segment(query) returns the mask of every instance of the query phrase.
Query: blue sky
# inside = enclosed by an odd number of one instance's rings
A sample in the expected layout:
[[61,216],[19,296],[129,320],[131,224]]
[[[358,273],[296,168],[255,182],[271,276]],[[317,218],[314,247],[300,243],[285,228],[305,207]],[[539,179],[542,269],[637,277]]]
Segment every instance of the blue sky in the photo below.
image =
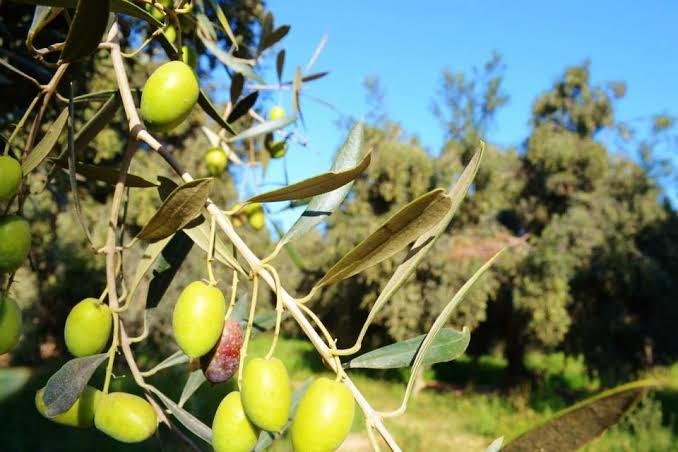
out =
[[[291,78],[295,65],[304,67],[324,33],[329,33],[329,41],[312,71],[329,70],[330,75],[307,86],[307,92],[332,104],[342,112],[360,117],[369,111],[362,83],[365,76],[379,76],[385,90],[387,111],[390,117],[400,122],[408,133],[416,134],[430,151],[437,152],[443,141],[443,131],[431,111],[431,104],[445,67],[455,71],[468,71],[475,65],[482,65],[495,50],[500,53],[506,66],[504,87],[510,96],[509,104],[501,110],[485,140],[502,145],[520,144],[529,131],[528,121],[532,102],[539,93],[549,88],[566,66],[590,60],[593,82],[603,82],[617,80],[627,82],[627,96],[618,103],[617,118],[626,120],[661,112],[676,114],[678,110],[678,2],[666,0],[636,2],[627,0],[550,2],[540,1],[442,1],[421,3],[427,7],[417,8],[417,2],[382,0],[329,2],[295,0],[269,2],[268,6],[274,14],[277,25],[290,24],[293,28],[283,42],[287,52],[286,79]],[[288,154],[287,163],[291,182],[327,170],[334,150],[341,143],[343,132],[336,127],[337,113],[306,98],[303,107],[307,128],[301,131],[309,140],[309,147],[293,146]],[[274,162],[269,180],[280,180],[280,162]],[[289,96],[283,96],[282,103],[289,109]]]

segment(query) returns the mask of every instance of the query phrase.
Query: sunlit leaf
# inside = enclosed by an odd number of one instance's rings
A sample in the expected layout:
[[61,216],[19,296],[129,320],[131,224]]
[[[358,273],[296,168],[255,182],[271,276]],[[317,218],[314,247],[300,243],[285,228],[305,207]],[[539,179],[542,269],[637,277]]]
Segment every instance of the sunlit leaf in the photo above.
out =
[[[352,359],[344,367],[354,368],[387,369],[409,367],[414,363],[415,357],[426,335],[422,335],[417,337],[392,344],[379,348]],[[425,355],[422,365],[427,366],[441,362],[446,362],[456,359],[464,353],[470,343],[470,331],[465,327],[461,332],[451,328],[443,328],[436,336]]]
[[174,233],[185,226],[199,215],[203,207],[209,196],[209,192],[212,184],[212,178],[206,178],[204,179],[197,179],[179,186],[170,194],[146,225],[142,229],[138,236],[139,239],[150,241],[155,241],[166,237]]
[[40,141],[32,150],[22,165],[22,173],[27,174],[37,167],[48,155],[53,148],[65,126],[68,118],[68,108],[64,108],[64,109],[53,123]]
[[541,425],[526,432],[504,446],[501,451],[509,452],[530,451],[572,451],[577,450],[600,435],[608,428],[618,422],[635,404],[644,394],[647,390],[657,386],[657,382],[649,380],[641,380],[614,388],[579,403],[558,413]]
[[255,73],[251,66],[237,59],[229,53],[221,49],[211,40],[199,35],[200,38],[206,48],[219,60],[224,64],[233,70],[242,74],[246,78],[255,80],[264,83],[263,79]]
[[60,62],[71,62],[89,55],[97,50],[98,46],[107,27],[111,8],[111,0],[79,0],[76,9],[60,58]]
[[320,287],[334,283],[350,277],[392,256],[417,239],[434,225],[439,223],[451,207],[452,201],[442,189],[436,189],[417,198],[402,208],[359,244],[337,262],[315,286]]
[[371,156],[369,152],[358,165],[340,172],[328,172],[287,186],[282,188],[258,195],[248,200],[248,202],[274,202],[305,198],[330,192],[353,181],[366,170],[370,163]]
[[86,386],[88,382],[96,370],[106,359],[108,355],[105,353],[90,356],[72,359],[65,364],[55,373],[48,380],[43,397],[45,405],[45,411],[48,416],[52,417],[63,413],[69,409],[78,398]]
[[241,140],[252,138],[270,133],[276,130],[281,129],[295,122],[297,118],[296,114],[293,114],[284,118],[256,124],[256,125],[241,132],[233,137],[229,137],[226,141],[230,143]]
[[499,452],[503,443],[504,438],[503,436],[494,440],[485,450],[485,452]]
[[215,12],[218,20],[221,25],[226,33],[235,49],[237,50],[238,48],[237,40],[232,30],[228,21],[221,8],[215,0],[208,0],[210,4]]
[[[277,246],[278,249],[283,246],[288,242],[292,240],[297,239],[323,221],[343,202],[352,187],[353,183],[351,182],[328,193],[316,196],[312,198],[302,216],[297,220],[286,234],[282,237]],[[362,149],[363,137],[363,125],[362,121],[358,121],[351,130],[346,140],[337,153],[331,171],[336,172],[340,172],[355,166],[363,157]]]
[[188,363],[190,358],[181,351],[179,350],[169,356],[159,363],[153,368],[155,372],[170,368],[178,365]]
[[184,405],[197,390],[207,381],[202,369],[196,369],[190,373],[186,383],[183,388],[182,392],[178,406],[183,407]]

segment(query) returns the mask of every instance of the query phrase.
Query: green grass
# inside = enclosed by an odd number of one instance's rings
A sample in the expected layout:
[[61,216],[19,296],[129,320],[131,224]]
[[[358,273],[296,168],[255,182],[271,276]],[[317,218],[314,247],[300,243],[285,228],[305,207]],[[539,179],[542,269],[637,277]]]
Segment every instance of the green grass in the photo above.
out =
[[[445,384],[434,385],[441,390],[427,389],[415,394],[404,416],[385,421],[403,449],[408,451],[449,450],[481,451],[497,436],[513,437],[550,416],[558,410],[601,389],[597,379],[586,374],[582,360],[559,354],[529,354],[526,364],[541,382],[537,389],[518,388],[509,394],[499,393],[495,385],[500,381],[505,364],[501,359],[489,357],[474,360],[463,358],[454,364],[436,367],[425,374],[430,379],[444,380]],[[162,441],[163,450],[186,450],[168,430],[160,429],[160,436],[140,445],[130,446],[117,443],[94,429],[78,430],[57,425],[41,417],[33,408],[33,394],[60,365],[56,363],[48,368],[32,370],[31,377],[21,390],[0,402],[0,449],[15,451],[62,451],[97,450],[97,452],[159,450]],[[669,451],[678,440],[672,413],[678,413],[678,392],[666,389],[642,403],[621,423],[588,447],[586,451]],[[389,410],[398,407],[404,393],[407,371],[384,373],[353,372],[354,381],[377,410]],[[308,342],[301,340],[280,340],[276,354],[286,364],[295,388],[310,377],[326,373],[319,358]],[[234,386],[230,384],[216,386],[204,385],[187,403],[186,408],[208,425],[220,401]],[[176,401],[179,397],[188,372],[185,366],[179,366],[148,379]],[[343,449],[355,451],[369,450],[362,414],[358,409],[352,433]],[[250,357],[265,355],[270,344],[270,336],[262,335],[253,340],[250,350]],[[657,374],[678,386],[678,365],[657,370]],[[128,378],[116,378],[111,385],[113,390],[134,391],[133,382]],[[291,451],[289,441],[285,438],[275,444],[274,451]],[[92,383],[101,385],[102,376],[99,372]],[[152,366],[148,357],[140,356],[146,367]]]

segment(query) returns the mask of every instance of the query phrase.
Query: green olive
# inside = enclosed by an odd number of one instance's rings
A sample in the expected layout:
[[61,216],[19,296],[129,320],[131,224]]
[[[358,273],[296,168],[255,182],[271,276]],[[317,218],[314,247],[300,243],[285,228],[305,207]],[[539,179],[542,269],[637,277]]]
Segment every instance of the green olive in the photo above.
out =
[[22,173],[21,166],[17,160],[9,156],[0,156],[0,200],[6,200],[15,195],[21,183]]
[[199,84],[193,69],[182,61],[172,61],[164,64],[154,71],[145,84],[141,99],[141,114],[142,118],[150,130],[163,132],[170,130],[178,125],[188,117],[199,96]]
[[22,326],[22,320],[21,311],[15,300],[7,296],[0,295],[0,355],[6,353],[14,348],[18,342],[20,338]]
[[174,44],[176,37],[176,31],[174,27],[175,26],[170,25],[165,28],[163,32],[166,37],[170,43]]
[[175,338],[182,351],[192,358],[197,358],[208,353],[221,337],[225,321],[226,305],[223,293],[217,288],[206,284],[200,281],[195,281],[187,286],[180,295],[174,309],[172,322]]
[[67,348],[72,355],[78,357],[88,356],[99,353],[104,350],[111,334],[112,322],[112,316],[108,306],[101,303],[95,298],[87,298],[75,305],[70,312],[66,320],[64,332],[64,336]]
[[271,157],[275,159],[283,157],[287,151],[287,142],[284,140],[275,140],[272,133],[266,135],[264,142],[265,147]]
[[46,418],[59,424],[82,428],[91,427],[94,422],[94,418],[97,406],[103,395],[102,392],[90,386],[86,386],[80,396],[68,410],[58,415],[51,417],[47,415],[43,398],[44,394],[45,388],[40,389],[36,394],[35,399],[35,404],[39,413]]
[[228,161],[227,154],[222,148],[218,147],[213,147],[206,153],[204,158],[209,174],[215,177],[218,176],[223,172],[227,165]]
[[243,373],[242,388],[243,406],[248,417],[254,424],[262,429],[273,432],[279,432],[287,422],[289,416],[291,404],[291,393],[288,373],[283,363],[277,358],[266,359],[260,358],[255,358],[246,363]]
[[194,47],[189,45],[183,45],[182,48],[182,61],[190,67],[195,70],[197,68],[198,60],[198,55]]
[[311,384],[300,400],[291,428],[292,441],[295,452],[330,452],[336,450],[349,434],[353,422],[355,407],[354,399],[349,389],[344,384],[323,377],[318,379]]
[[31,244],[30,228],[28,222],[20,216],[12,215],[0,218],[0,273],[6,272],[10,273],[18,269],[26,259],[29,253]]
[[[146,4],[146,10],[150,12],[155,19],[162,22],[165,14],[159,9],[149,4]],[[172,7],[172,0],[159,0],[155,2],[160,4],[166,9]]]
[[213,437],[213,445],[215,452],[249,452],[255,447],[258,437],[258,432],[254,426],[247,417],[244,412],[240,393],[236,391],[228,394],[221,402],[215,414],[212,425]]
[[138,396],[121,392],[114,392],[103,396],[99,402],[95,414],[95,425],[98,430],[121,442],[128,443],[136,443],[146,440],[156,431],[157,425],[156,413],[148,401]]
[[247,217],[249,223],[252,228],[256,230],[261,230],[265,225],[265,215],[263,207],[260,203],[252,203],[246,205],[242,210]]
[[286,115],[286,113],[282,106],[277,105],[273,107],[272,107],[269,113],[269,118],[270,120],[274,120],[283,119]]

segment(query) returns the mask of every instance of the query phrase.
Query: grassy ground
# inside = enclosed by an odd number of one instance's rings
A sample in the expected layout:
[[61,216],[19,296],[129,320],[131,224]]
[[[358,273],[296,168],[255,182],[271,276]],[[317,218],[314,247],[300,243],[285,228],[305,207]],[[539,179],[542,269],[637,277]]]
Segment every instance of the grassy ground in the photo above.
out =
[[[437,366],[427,372],[427,388],[416,394],[404,416],[386,422],[405,451],[428,451],[449,450],[480,451],[498,436],[512,437],[575,401],[599,390],[599,381],[584,374],[582,362],[554,353],[550,355],[531,355],[526,363],[543,382],[537,390],[517,389],[507,396],[494,390],[505,364],[500,360],[487,357],[476,361],[463,359],[453,365]],[[128,446],[116,443],[94,429],[78,430],[56,425],[42,418],[33,408],[33,395],[58,365],[34,371],[26,385],[17,393],[0,403],[0,451],[98,451],[185,450],[183,446],[168,432],[161,430],[160,436],[140,445]],[[627,419],[588,447],[587,451],[674,451],[678,440],[671,413],[678,413],[678,396],[670,392],[661,392],[639,405]],[[403,395],[406,379],[401,371],[379,374],[355,373],[354,380],[376,409],[386,410],[397,407]],[[308,378],[323,372],[323,367],[308,343],[297,340],[283,340],[276,353],[285,363],[296,387]],[[228,386],[212,387],[204,385],[188,403],[187,408],[208,424],[221,398],[232,388]],[[177,401],[186,377],[186,368],[175,368],[150,380]],[[356,417],[351,435],[342,448],[345,452],[369,450],[361,412]],[[254,340],[251,351],[255,357],[265,354],[271,338],[261,335]],[[117,378],[113,384],[113,390],[131,390],[133,386],[128,378]],[[275,443],[274,451],[292,450],[287,439]],[[678,381],[678,366],[663,371],[665,375]],[[95,375],[94,383],[101,381],[101,375]]]

